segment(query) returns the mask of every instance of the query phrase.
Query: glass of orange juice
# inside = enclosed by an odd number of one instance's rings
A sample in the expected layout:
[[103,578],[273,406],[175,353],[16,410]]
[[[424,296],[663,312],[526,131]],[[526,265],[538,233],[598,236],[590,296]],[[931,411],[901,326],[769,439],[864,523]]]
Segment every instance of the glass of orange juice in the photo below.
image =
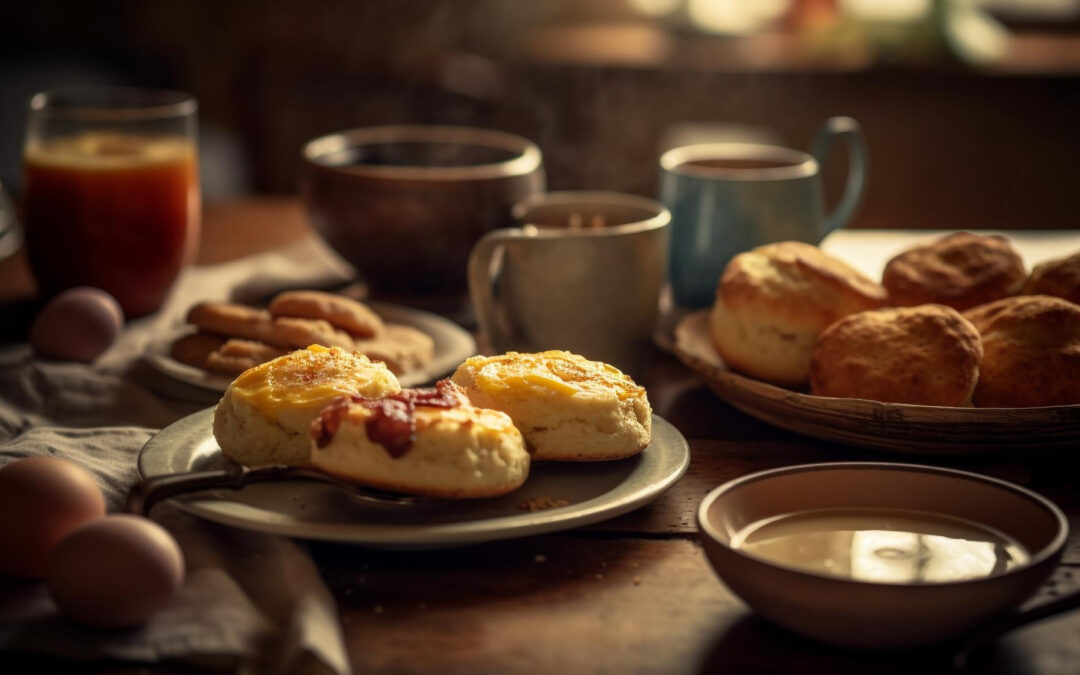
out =
[[20,214],[29,260],[41,294],[47,298],[67,288],[86,285],[99,287],[115,296],[128,318],[149,314],[162,305],[183,266],[192,259],[198,242],[200,201],[197,164],[196,100],[180,92],[153,89],[92,87],[47,91],[32,97],[23,157],[23,185]]

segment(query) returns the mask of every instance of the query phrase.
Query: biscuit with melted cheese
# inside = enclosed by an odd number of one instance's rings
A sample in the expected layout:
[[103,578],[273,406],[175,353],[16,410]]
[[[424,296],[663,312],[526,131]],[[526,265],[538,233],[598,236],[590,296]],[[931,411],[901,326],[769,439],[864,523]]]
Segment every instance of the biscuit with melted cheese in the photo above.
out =
[[508,414],[524,436],[535,460],[586,461],[614,460],[638,454],[649,444],[651,437],[651,409],[645,390],[615,367],[564,351],[546,351],[540,353],[526,354],[514,352],[490,357],[479,356],[468,359],[455,371],[452,380],[462,387],[471,402],[478,407],[500,410]]
[[252,466],[279,464],[306,466],[310,458],[309,432],[311,424],[321,410],[334,399],[343,395],[358,395],[376,398],[401,390],[396,377],[382,364],[339,348],[312,346],[267,362],[243,372],[229,386],[215,411],[213,432],[225,456],[243,465]]
[[340,399],[326,408],[312,426],[311,463],[316,469],[350,482],[399,493],[454,499],[496,497],[510,492],[523,485],[529,473],[530,459],[520,432],[504,412],[473,407],[450,380],[442,380],[436,390],[408,390],[377,400],[354,397]]

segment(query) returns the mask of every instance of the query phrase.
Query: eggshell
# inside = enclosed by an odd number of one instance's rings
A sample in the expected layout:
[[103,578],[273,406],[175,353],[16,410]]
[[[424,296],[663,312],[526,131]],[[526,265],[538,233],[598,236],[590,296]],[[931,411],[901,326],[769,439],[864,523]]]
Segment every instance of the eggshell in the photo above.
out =
[[19,577],[40,578],[45,576],[48,561],[56,545],[73,530],[91,520],[104,517],[106,508],[104,497],[94,478],[79,466],[59,458],[42,456],[17,460],[0,468],[0,573]]
[[58,608],[68,617],[81,623],[99,627],[128,627],[142,623],[169,602],[183,581],[184,560],[178,544],[166,530],[148,519],[125,514],[109,516],[89,523],[74,531],[60,543],[51,559],[46,580],[48,588]]
[[63,292],[50,301],[39,314],[31,329],[30,342],[35,352],[43,358],[89,363],[107,349],[118,337],[123,327],[123,313],[117,301],[103,290],[91,287],[78,287]]

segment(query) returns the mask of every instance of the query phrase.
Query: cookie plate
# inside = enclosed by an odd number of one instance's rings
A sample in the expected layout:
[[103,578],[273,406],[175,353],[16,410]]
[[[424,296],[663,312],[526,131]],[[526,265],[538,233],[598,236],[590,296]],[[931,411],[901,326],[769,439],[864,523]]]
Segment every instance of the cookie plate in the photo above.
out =
[[[404,373],[397,378],[403,387],[413,387],[425,384],[451,373],[465,359],[477,353],[477,346],[471,334],[456,324],[438,315],[424,311],[387,303],[369,302],[370,307],[387,322],[407,325],[422,331],[433,338],[435,345],[434,357],[425,367]],[[201,369],[181,363],[170,357],[170,347],[175,340],[193,330],[188,326],[158,337],[148,343],[143,359],[157,371],[182,382],[216,392],[224,392],[233,378]]]
[[924,454],[978,454],[995,453],[1024,455],[1042,451],[1073,451],[1080,446],[1080,405],[1027,408],[962,408],[889,403],[860,399],[822,397],[780,387],[729,371],[711,343],[709,331],[709,310],[701,310],[684,317],[675,328],[675,353],[681,361],[704,377],[708,385],[718,396],[745,413],[775,426],[822,439],[879,450]]
[[[307,539],[345,542],[380,548],[440,548],[548,533],[588,525],[629,512],[655,499],[683,476],[690,460],[687,440],[666,420],[653,416],[652,443],[638,456],[611,462],[534,464],[525,485],[509,495],[493,499],[452,501],[434,500],[406,505],[382,505],[351,499],[347,491],[326,483],[301,481],[253,484],[238,490],[217,490],[172,498],[172,502],[187,512],[226,525]],[[206,409],[177,421],[150,439],[139,454],[138,467],[142,479],[162,475],[222,468],[226,462],[212,434],[213,409]],[[569,505],[530,512],[521,508],[526,502],[545,499],[566,500]]]

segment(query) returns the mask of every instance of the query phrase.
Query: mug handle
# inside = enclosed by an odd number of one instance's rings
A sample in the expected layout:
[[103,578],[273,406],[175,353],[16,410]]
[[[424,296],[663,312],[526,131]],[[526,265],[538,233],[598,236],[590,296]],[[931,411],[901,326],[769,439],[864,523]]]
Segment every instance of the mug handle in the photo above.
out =
[[815,136],[811,153],[815,158],[823,172],[825,161],[834,138],[840,137],[847,141],[849,148],[849,173],[844,193],[834,210],[823,221],[822,238],[849,221],[860,201],[865,183],[867,163],[867,154],[861,128],[855,119],[848,117],[833,117],[828,119],[823,127]]
[[507,241],[528,237],[520,228],[505,228],[491,231],[484,235],[474,246],[469,257],[467,274],[470,293],[480,330],[487,340],[490,349],[497,324],[495,305],[494,286],[501,270],[492,270],[492,261]]

